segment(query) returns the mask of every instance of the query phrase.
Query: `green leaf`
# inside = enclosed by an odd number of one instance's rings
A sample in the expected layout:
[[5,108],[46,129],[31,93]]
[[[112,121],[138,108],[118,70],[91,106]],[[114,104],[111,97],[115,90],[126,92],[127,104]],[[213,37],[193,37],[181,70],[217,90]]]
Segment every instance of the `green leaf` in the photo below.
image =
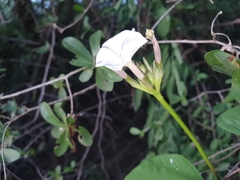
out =
[[226,111],[220,115],[217,119],[217,124],[223,129],[229,132],[233,133],[237,135],[240,135],[240,105],[237,106]]
[[79,126],[78,129],[79,136],[78,137],[78,141],[84,146],[88,147],[92,145],[93,141],[92,136],[89,131],[85,128],[81,126]]
[[90,69],[95,67],[94,66],[93,62],[86,59],[80,58],[82,57],[77,56],[77,59],[74,59],[69,62],[71,65],[79,67],[83,67],[81,66],[86,67]]
[[97,87],[102,90],[108,92],[112,91],[114,84],[112,81],[107,80],[99,68],[96,68],[95,80],[96,82]]
[[239,102],[237,103],[240,103],[240,69],[236,69],[238,70],[235,70],[232,76],[232,82],[231,89],[231,93],[235,100]]
[[60,87],[58,91],[58,97],[59,99],[63,99],[63,98],[67,97],[67,93],[64,87]]
[[73,37],[67,37],[62,40],[62,42],[63,46],[67,49],[74,54],[78,56],[78,58],[83,59],[85,59],[91,62],[93,61],[93,58],[91,54],[90,53],[82,43],[77,39]]
[[[158,35],[162,36],[160,37],[164,37],[169,33],[170,27],[170,17],[168,14],[159,24],[156,29]],[[166,10],[162,5],[161,8],[157,8],[157,12],[155,13],[157,17],[158,18],[162,16],[166,11]]]
[[139,108],[141,104],[143,95],[143,91],[139,90],[140,89],[135,89],[135,91],[134,95],[132,99],[133,103],[133,107],[136,112]]
[[194,166],[184,157],[180,155],[176,154],[167,154],[163,155],[160,155],[153,158],[152,159],[143,161],[142,163],[135,168],[126,176],[124,180],[203,180],[203,179],[200,174]]
[[97,69],[101,72],[105,79],[113,82],[118,82],[122,81],[122,78],[113,71],[110,69],[106,67],[102,66],[101,67],[97,67]]
[[92,54],[94,58],[95,58],[97,54],[100,49],[100,42],[102,35],[102,31],[99,30],[97,31],[93,34],[91,35],[89,40]]
[[238,63],[234,60],[232,63],[230,60],[227,59],[231,58],[232,55],[225,52],[223,52],[219,50],[214,50],[205,54],[204,58],[207,63],[211,66],[213,70],[227,75],[232,76],[233,72],[237,69],[236,63]]
[[36,53],[40,54],[44,54],[48,52],[49,52],[50,48],[50,44],[47,42],[46,41],[45,45],[42,46],[36,49],[35,50]]
[[67,117],[65,112],[62,108],[62,103],[60,102],[58,102],[54,104],[54,111],[59,118],[66,124],[67,122]]
[[52,138],[53,137],[56,139],[60,138],[61,135],[65,132],[66,128],[64,127],[58,127],[57,126],[53,127],[53,129],[51,131]]
[[93,73],[93,69],[87,69],[85,70],[81,73],[79,77],[79,81],[84,83],[85,82],[86,82],[92,77]]
[[42,102],[40,106],[40,110],[41,114],[45,121],[46,121],[51,124],[55,126],[62,127],[64,126],[64,123],[60,121],[57,117],[53,112],[49,105],[45,102]]
[[2,72],[6,71],[6,68],[0,68],[0,72]]
[[82,12],[84,9],[84,7],[78,4],[75,4],[73,7],[73,9],[77,12]]
[[68,144],[67,141],[63,141],[63,143],[59,145],[54,147],[54,152],[56,156],[61,156],[66,152],[68,148]]
[[[5,148],[4,151],[4,159],[6,163],[10,163],[15,161],[20,158],[20,153],[17,151],[13,149],[9,148]],[[2,149],[0,149],[0,154],[2,154]],[[2,159],[1,160],[2,162]]]
[[131,127],[129,131],[132,135],[139,135],[141,133],[141,129],[140,131],[139,129],[135,127]]

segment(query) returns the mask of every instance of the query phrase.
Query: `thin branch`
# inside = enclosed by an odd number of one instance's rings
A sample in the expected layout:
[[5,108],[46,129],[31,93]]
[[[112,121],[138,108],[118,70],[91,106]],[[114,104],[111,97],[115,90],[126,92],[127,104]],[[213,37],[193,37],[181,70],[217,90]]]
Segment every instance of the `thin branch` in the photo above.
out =
[[208,0],[213,4],[214,4],[213,0]]
[[10,125],[10,124],[11,123],[7,124],[3,132],[2,137],[2,142],[1,146],[2,154],[1,152],[2,163],[4,176],[4,180],[7,180],[6,168],[4,156],[4,149],[5,149],[4,145],[4,141],[5,135],[7,130]]
[[0,13],[0,20],[1,24],[5,24],[11,22],[12,19],[5,21],[7,20],[4,20],[1,10]]
[[[214,154],[208,157],[210,159],[212,159],[221,154],[233,149],[239,149],[240,147],[240,143],[238,143],[232,146],[217,152],[217,153]],[[195,166],[205,162],[204,160],[201,160],[195,163],[194,164]]]
[[181,0],[180,0],[176,2],[160,17],[152,27],[151,29],[154,30],[159,23],[168,15],[166,14],[169,14],[172,9],[181,2],[183,1]]
[[69,83],[68,78],[65,78],[66,85],[68,90],[70,101],[70,114],[73,115],[74,111],[73,98],[73,97],[70,87]]
[[75,21],[67,26],[63,28],[61,28],[54,23],[53,26],[57,29],[58,29],[59,32],[62,33],[67,29],[73,26],[82,19],[91,6],[93,4],[94,0],[91,0],[91,1],[85,9],[77,21]]
[[[199,94],[195,97],[188,100],[188,102],[191,102],[196,100],[200,98],[205,95],[210,94],[220,94],[224,92],[228,92],[231,90],[229,88],[225,89],[212,91],[205,91]],[[222,96],[219,95],[221,99],[222,101]]]
[[[222,46],[226,45],[225,43],[215,40],[189,40],[186,39],[182,40],[159,40],[158,43],[161,44],[177,43],[179,44],[183,43],[188,44],[217,44]],[[148,43],[146,44],[153,44],[150,42]]]
[[23,149],[24,152],[26,152],[31,146],[36,140],[37,142],[38,137],[39,138],[48,131],[50,131],[52,128],[52,126],[49,126],[43,130],[39,133],[30,141],[29,142]]
[[[43,76],[42,81],[42,83],[45,83],[47,80],[48,75],[50,66],[54,55],[54,49],[56,38],[55,29],[54,27],[50,27],[52,28],[51,31],[51,43],[48,57],[47,62],[45,67]],[[45,86],[41,87],[41,89],[40,93],[37,103],[38,106],[41,103],[45,94]],[[36,121],[39,115],[40,111],[38,109],[35,113],[33,120],[32,120],[28,123],[32,123]]]
[[4,40],[17,42],[22,43],[34,45],[38,46],[41,45],[39,42],[37,42],[25,39],[21,39],[10,37],[0,36],[0,39],[4,39]]
[[228,26],[232,26],[236,24],[240,24],[240,18],[237,18],[237,19],[230,21],[222,23],[219,23],[215,24],[215,27]]
[[63,76],[49,81],[38,85],[34,86],[30,88],[19,91],[12,94],[6,95],[7,96],[2,96],[1,95],[0,100],[7,99],[18,96],[25,93],[29,92],[42,87],[45,86],[49,85],[61,80],[65,80],[65,78],[68,78],[73,75],[85,69],[84,66],[83,68],[77,69]]
[[[99,89],[96,89],[97,93],[98,101],[99,99],[98,106],[98,112],[96,120],[94,129],[92,134],[92,138],[94,138],[99,128],[99,123],[101,116],[101,109],[103,104],[102,101]],[[86,149],[83,156],[82,157],[79,163],[77,164],[80,164],[80,167],[79,167],[77,175],[77,179],[75,180],[80,180],[80,179],[82,175],[83,164],[89,152],[90,148],[89,146],[87,149],[86,147]]]
[[99,150],[99,153],[101,161],[101,168],[106,177],[106,180],[109,180],[109,175],[106,170],[105,167],[105,161],[103,151],[101,145],[103,134],[103,124],[105,119],[106,111],[106,94],[108,93],[104,92],[102,96],[102,103],[103,103],[102,107],[102,111],[100,123],[99,132],[99,136],[97,145]]
[[232,155],[240,150],[240,147],[239,147],[235,149],[231,152],[225,156],[213,162],[213,163],[218,164],[228,158],[232,156]]

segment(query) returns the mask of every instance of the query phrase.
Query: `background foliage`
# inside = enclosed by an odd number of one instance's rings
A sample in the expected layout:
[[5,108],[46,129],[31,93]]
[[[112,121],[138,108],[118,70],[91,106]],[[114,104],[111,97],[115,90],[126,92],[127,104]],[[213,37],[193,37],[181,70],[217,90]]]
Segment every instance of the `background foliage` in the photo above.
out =
[[[97,134],[94,138],[93,144],[87,152],[85,147],[76,143],[76,153],[69,151],[60,157],[56,157],[54,153],[55,140],[50,133],[52,126],[43,120],[38,111],[32,111],[21,117],[18,117],[29,108],[37,106],[43,101],[50,102],[68,95],[66,85],[62,82],[31,91],[16,97],[0,101],[1,113],[0,135],[4,132],[5,123],[14,118],[19,118],[7,129],[4,145],[18,151],[21,155],[19,159],[12,163],[7,163],[7,170],[9,179],[77,179],[82,171],[82,179],[123,179],[142,159],[165,153],[178,153],[191,160],[202,173],[205,179],[214,179],[206,171],[206,164],[199,162],[200,156],[180,128],[163,108],[150,96],[137,90],[133,90],[125,81],[114,83],[113,91],[106,93],[95,89],[86,91],[83,95],[74,97],[74,112],[77,117],[76,124],[93,132],[97,119],[101,119]],[[5,95],[22,90],[58,77],[77,69],[69,63],[75,57],[62,44],[62,40],[67,37],[76,37],[90,51],[91,47],[89,41],[91,35],[99,30],[103,31],[101,43],[123,30],[134,28],[143,34],[146,28],[151,28],[157,20],[171,5],[164,0],[96,0],[87,8],[92,1],[86,0],[14,0],[2,0],[0,4],[1,19],[0,28],[0,92]],[[212,20],[219,11],[223,11],[223,15],[218,18],[213,31],[227,34],[234,44],[240,44],[239,23],[239,12],[240,2],[236,0],[219,0],[213,5],[207,0],[202,1],[184,0],[155,28],[155,37],[162,42],[161,47],[163,64],[165,72],[161,88],[162,93],[197,136],[209,156],[218,153],[212,160],[222,177],[238,166],[239,152],[239,137],[223,130],[216,125],[215,120],[218,115],[236,104],[231,97],[227,96],[230,85],[228,76],[215,72],[204,62],[204,55],[209,51],[222,48],[218,45],[206,43],[202,44],[178,44],[164,43],[163,40],[211,40],[210,27]],[[79,74],[69,77],[69,82],[73,93],[95,84],[95,77],[84,83],[79,81]],[[134,56],[133,60],[140,61],[143,55],[149,61],[153,59],[152,46],[146,45]],[[73,22],[77,23],[61,33],[53,26],[54,22],[60,27],[65,27]],[[63,103],[64,109],[68,112],[70,108],[69,101]],[[104,106],[103,113],[99,116],[99,104]],[[228,43],[223,36],[217,40]],[[228,152],[223,150],[229,148]]]

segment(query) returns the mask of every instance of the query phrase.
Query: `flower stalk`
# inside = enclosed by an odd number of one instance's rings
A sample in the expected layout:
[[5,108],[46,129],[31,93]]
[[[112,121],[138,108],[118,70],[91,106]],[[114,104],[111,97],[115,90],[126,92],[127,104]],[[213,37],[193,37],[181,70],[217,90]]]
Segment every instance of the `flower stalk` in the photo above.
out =
[[220,180],[220,178],[213,166],[212,164],[205,153],[202,147],[198,141],[187,126],[185,124],[182,120],[169,104],[167,103],[163,97],[160,92],[156,92],[152,94],[159,102],[159,103],[163,105],[164,107],[172,116],[184,131],[187,135],[192,141],[195,145],[203,159],[204,159],[206,163],[210,169],[214,174],[218,180]]

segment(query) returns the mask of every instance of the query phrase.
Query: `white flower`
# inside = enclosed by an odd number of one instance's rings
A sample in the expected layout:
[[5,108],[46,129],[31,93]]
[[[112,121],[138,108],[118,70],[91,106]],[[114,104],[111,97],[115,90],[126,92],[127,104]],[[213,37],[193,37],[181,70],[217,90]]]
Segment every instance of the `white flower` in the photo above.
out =
[[111,38],[103,44],[96,57],[96,67],[103,66],[107,67],[115,71],[119,71],[122,70],[123,66],[125,66],[129,63],[130,64],[131,63],[131,59],[135,52],[143,45],[147,42],[147,39],[142,36],[139,32],[135,32],[134,28],[132,31],[128,30],[125,30],[121,32],[112,38]]

